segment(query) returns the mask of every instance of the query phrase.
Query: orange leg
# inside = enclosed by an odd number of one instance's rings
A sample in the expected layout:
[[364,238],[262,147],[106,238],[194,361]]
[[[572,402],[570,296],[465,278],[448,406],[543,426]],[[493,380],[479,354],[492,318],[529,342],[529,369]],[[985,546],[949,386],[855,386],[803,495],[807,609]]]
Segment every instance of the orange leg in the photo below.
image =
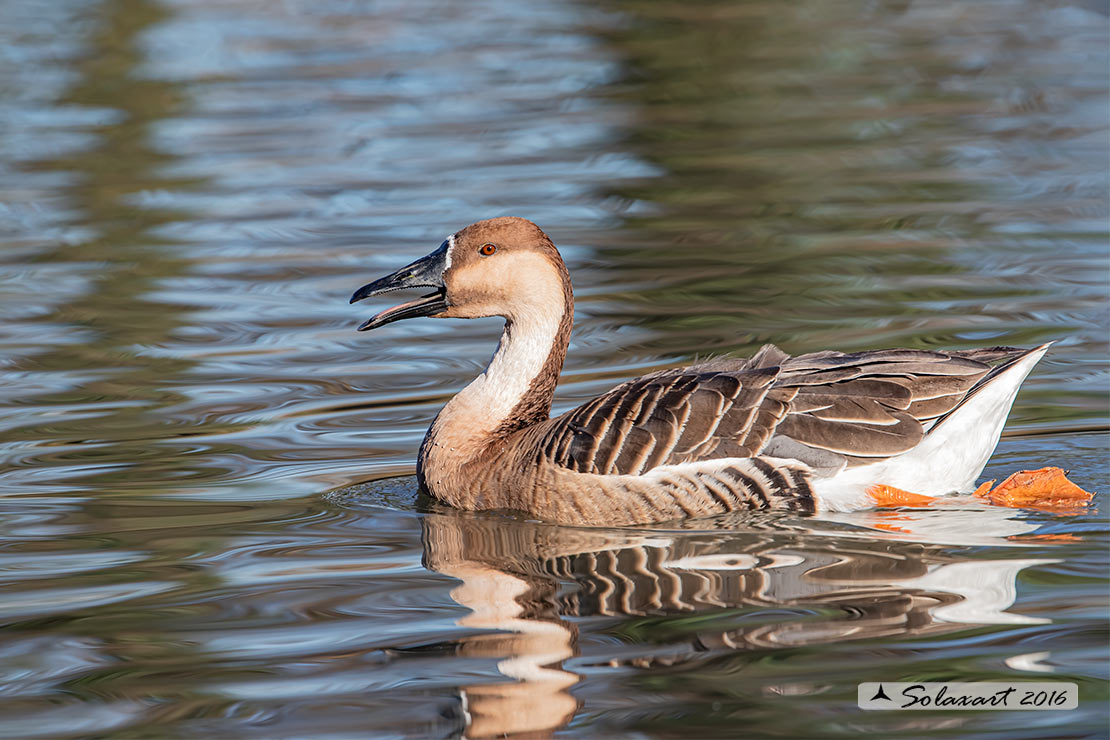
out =
[[[973,495],[998,506],[1047,510],[1076,509],[1086,507],[1093,496],[1068,480],[1063,470],[1055,466],[1032,471],[1020,471],[1010,476],[997,487],[992,489],[995,480],[988,481],[980,485]],[[938,498],[909,492],[892,486],[877,484],[869,487],[867,493],[878,508],[891,507],[924,508],[938,502]]]
[[894,487],[881,484],[871,485],[867,490],[867,494],[874,500],[877,507],[913,507],[918,508],[930,506],[938,500],[934,497],[913,493]]
[[973,496],[982,498],[987,496],[997,479],[992,479],[981,484],[976,489],[973,493]]

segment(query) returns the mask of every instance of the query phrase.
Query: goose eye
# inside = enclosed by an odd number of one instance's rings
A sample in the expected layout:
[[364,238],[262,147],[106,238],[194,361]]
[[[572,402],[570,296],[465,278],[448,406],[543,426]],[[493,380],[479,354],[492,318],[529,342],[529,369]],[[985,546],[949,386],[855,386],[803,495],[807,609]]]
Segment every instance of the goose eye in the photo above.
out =
[[493,254],[497,251],[497,247],[492,244],[488,243],[483,245],[479,249],[479,253],[484,256],[489,256]]

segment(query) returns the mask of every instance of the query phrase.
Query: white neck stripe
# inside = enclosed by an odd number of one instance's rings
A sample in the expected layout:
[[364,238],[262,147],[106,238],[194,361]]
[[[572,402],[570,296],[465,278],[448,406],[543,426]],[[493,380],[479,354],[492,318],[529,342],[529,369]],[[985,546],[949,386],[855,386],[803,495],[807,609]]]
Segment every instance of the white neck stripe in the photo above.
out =
[[447,248],[445,258],[445,271],[451,267],[452,256],[452,252],[455,246],[455,235],[451,234],[446,238]]

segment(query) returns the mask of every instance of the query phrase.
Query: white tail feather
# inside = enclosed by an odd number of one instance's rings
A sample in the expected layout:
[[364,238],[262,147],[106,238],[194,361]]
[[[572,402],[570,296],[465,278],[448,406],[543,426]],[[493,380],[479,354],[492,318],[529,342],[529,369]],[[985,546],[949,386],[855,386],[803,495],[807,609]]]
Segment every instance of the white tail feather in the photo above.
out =
[[969,398],[930,430],[918,445],[905,453],[868,465],[849,469],[830,479],[818,480],[814,486],[820,508],[833,511],[844,511],[873,505],[865,491],[871,485],[882,484],[925,495],[939,496],[957,492],[969,492],[995,449],[1007,417],[1021,384],[1048,349],[1050,343],[1032,350],[977,388]]

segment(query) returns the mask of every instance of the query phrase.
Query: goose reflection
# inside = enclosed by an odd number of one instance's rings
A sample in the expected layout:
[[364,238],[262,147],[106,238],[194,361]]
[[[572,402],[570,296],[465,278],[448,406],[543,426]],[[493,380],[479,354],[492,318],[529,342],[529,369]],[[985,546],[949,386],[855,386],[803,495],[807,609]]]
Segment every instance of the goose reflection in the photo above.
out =
[[[872,537],[835,529],[815,534],[812,523],[768,518],[741,527],[722,518],[717,531],[579,529],[510,521],[489,515],[430,514],[423,519],[424,562],[428,568],[460,580],[450,596],[471,612],[457,623],[484,632],[461,639],[456,646],[460,656],[493,659],[505,680],[472,684],[459,689],[466,737],[545,735],[568,724],[580,707],[570,689],[593,667],[623,666],[633,670],[676,664],[723,652],[810,645],[850,640],[945,633],[971,625],[1035,623],[1046,621],[1008,612],[1016,597],[1016,577],[1023,568],[1053,561],[1025,559],[965,560],[939,544],[915,540],[913,515],[905,516]],[[661,619],[645,644],[613,648],[612,643],[581,649],[577,624],[586,618],[653,617]],[[1001,516],[985,523],[981,509],[976,512],[979,536],[1000,539],[1029,531],[1031,524]],[[682,624],[668,630],[666,620]]]

